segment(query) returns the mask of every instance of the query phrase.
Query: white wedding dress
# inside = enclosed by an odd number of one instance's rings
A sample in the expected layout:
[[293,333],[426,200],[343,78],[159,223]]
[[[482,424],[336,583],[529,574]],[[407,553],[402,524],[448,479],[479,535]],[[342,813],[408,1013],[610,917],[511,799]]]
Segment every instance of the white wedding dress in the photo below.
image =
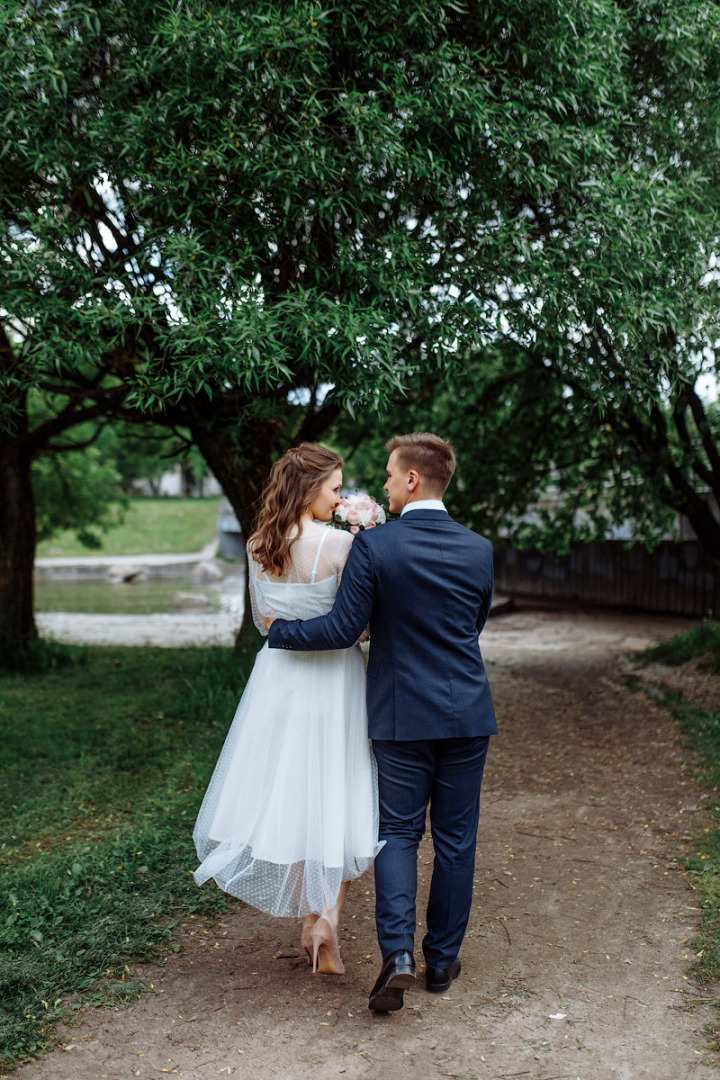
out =
[[[365,667],[360,647],[317,653],[268,648],[267,642],[260,650],[202,804],[193,835],[201,863],[194,876],[199,885],[213,877],[221,889],[275,916],[301,916],[335,906],[342,881],[354,879],[368,868],[379,850],[376,767],[367,733]],[[283,580],[266,575],[248,552],[248,572],[254,622],[265,636],[263,616],[272,615],[291,620],[312,618],[330,611],[352,540],[348,533],[330,528],[301,535],[291,549],[292,566]]]

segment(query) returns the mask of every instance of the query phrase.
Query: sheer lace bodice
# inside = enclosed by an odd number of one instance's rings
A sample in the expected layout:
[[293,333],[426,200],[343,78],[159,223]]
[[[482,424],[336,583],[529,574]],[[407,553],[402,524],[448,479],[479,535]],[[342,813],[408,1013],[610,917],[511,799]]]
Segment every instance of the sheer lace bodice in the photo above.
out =
[[249,585],[253,619],[262,636],[268,635],[263,620],[267,616],[274,616],[288,620],[312,618],[326,613],[332,608],[340,578],[353,539],[349,533],[329,527],[321,531],[311,531],[298,537],[291,549],[291,563],[283,580],[266,574],[252,556],[252,540],[247,544]]

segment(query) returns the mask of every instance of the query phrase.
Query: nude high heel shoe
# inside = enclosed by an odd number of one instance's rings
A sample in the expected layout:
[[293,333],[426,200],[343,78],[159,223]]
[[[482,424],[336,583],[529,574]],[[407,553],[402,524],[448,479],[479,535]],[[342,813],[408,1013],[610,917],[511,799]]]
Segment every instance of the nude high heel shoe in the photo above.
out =
[[342,975],[346,972],[340,956],[336,932],[326,917],[320,917],[311,929],[311,936],[313,951],[313,973]]

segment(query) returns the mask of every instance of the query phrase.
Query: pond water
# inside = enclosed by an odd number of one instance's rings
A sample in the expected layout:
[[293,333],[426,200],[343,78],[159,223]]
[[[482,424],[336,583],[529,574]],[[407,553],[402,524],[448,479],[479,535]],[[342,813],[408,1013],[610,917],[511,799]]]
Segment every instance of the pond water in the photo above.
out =
[[190,576],[174,578],[150,578],[129,583],[114,583],[93,580],[85,581],[44,580],[35,582],[35,597],[36,609],[39,613],[56,612],[98,614],[135,614],[140,615],[170,612],[173,608],[175,595],[180,592],[206,598],[210,611],[241,615],[244,607],[245,573],[234,573],[227,576],[220,582],[202,585],[194,582]]

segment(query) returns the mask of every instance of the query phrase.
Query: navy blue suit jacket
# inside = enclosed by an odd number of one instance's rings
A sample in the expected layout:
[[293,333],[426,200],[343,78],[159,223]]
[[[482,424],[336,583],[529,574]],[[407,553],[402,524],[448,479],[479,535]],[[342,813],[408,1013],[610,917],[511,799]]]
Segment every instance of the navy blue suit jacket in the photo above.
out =
[[346,648],[355,643],[369,622],[371,637],[367,679],[369,737],[399,741],[491,735],[497,732],[494,710],[478,641],[490,608],[493,584],[492,548],[489,541],[452,520],[444,510],[418,509],[375,529],[360,532],[354,539],[332,610],[327,615],[305,621],[274,621],[269,632],[269,647],[309,651]]

